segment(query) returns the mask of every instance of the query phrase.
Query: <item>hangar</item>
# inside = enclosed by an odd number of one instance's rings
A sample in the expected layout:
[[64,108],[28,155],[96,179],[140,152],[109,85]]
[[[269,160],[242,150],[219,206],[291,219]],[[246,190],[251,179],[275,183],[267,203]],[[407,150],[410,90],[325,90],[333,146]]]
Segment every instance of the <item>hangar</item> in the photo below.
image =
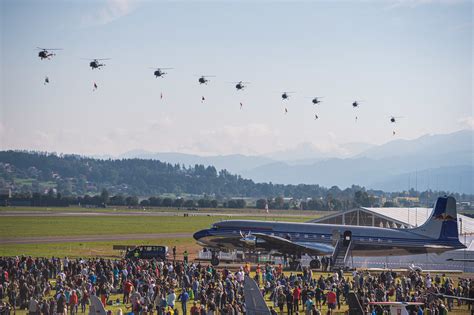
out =
[[[446,261],[451,258],[458,259],[474,259],[474,219],[457,213],[459,240],[468,248],[460,250],[449,251],[442,254],[428,254],[405,256],[364,257],[354,257],[345,263],[357,267],[372,267],[393,268],[406,267],[412,263],[427,270],[431,269],[436,270],[461,270],[467,272],[474,272],[474,262],[459,262]],[[400,229],[417,227],[423,224],[431,214],[433,208],[379,208],[360,207],[340,212],[309,221],[313,223],[328,224],[357,225],[362,226],[374,226]]]

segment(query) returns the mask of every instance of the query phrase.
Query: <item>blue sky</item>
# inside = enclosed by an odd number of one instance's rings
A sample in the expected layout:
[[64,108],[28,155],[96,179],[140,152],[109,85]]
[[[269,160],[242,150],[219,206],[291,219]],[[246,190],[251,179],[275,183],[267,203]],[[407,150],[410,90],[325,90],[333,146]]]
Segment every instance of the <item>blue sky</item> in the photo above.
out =
[[[202,154],[259,154],[291,148],[302,142],[310,142],[320,150],[343,154],[340,144],[353,142],[382,143],[398,138],[412,139],[428,133],[445,133],[473,126],[472,87],[472,2],[451,0],[273,2],[269,1],[200,2],[194,1],[23,1],[3,0],[1,4],[1,76],[0,149],[27,149],[86,154],[117,154],[137,148],[153,151],[173,151]],[[50,61],[37,58],[36,46],[65,48]],[[103,70],[91,70],[82,58],[111,58]],[[155,79],[149,67],[174,67],[164,79]],[[237,92],[228,81],[251,81],[246,91]],[[196,74],[216,75],[207,86],[198,86]],[[306,96],[324,96],[324,102],[315,107]],[[284,91],[296,91],[289,101],[282,102],[279,95]],[[361,107],[355,110],[350,107],[353,99],[363,100]],[[388,122],[391,115],[404,117],[394,126]],[[51,84],[43,85],[44,76],[50,77]],[[93,81],[99,85],[98,91],[92,92]],[[320,118],[314,121],[315,112]]]

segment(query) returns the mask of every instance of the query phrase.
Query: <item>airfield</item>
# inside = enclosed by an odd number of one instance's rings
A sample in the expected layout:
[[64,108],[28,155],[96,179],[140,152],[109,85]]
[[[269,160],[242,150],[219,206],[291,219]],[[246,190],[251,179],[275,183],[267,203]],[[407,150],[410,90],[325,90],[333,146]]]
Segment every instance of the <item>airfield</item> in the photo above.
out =
[[[116,259],[122,258],[124,253],[113,249],[113,245],[164,245],[170,248],[177,246],[177,259],[181,261],[184,250],[189,251],[191,260],[195,259],[200,248],[192,237],[193,233],[200,229],[209,227],[212,223],[232,218],[277,221],[305,222],[331,214],[330,212],[282,210],[272,211],[268,214],[263,210],[247,209],[215,209],[185,210],[165,208],[139,209],[119,208],[85,208],[75,207],[65,208],[1,207],[0,214],[2,225],[0,232],[0,256],[17,256],[24,255],[36,257],[59,257],[80,258],[96,257]],[[449,314],[468,314],[467,305],[462,305],[452,310]],[[349,307],[343,303],[333,314],[345,314]],[[125,306],[119,303],[106,307],[114,313]],[[458,277],[469,277],[469,274],[451,273],[450,276],[457,281]],[[226,265],[222,264],[219,268],[238,269],[238,264]],[[314,272],[314,277],[327,276],[327,272]],[[122,295],[112,293],[110,300],[120,299]],[[27,310],[16,310],[17,315],[27,314]],[[269,296],[265,296],[267,304],[272,305]],[[322,312],[327,311],[327,305],[323,305]],[[346,273],[346,277],[352,279],[351,273]],[[288,275],[291,271],[285,271]]]
[[318,218],[330,212],[280,210],[276,213],[267,214],[264,210],[227,209],[173,210],[169,208],[136,209],[122,208],[91,208],[69,207],[60,208],[2,207],[0,211],[0,218],[2,225],[0,232],[0,256],[29,255],[43,257],[57,256],[80,257],[94,257],[99,255],[105,257],[116,258],[120,257],[120,253],[112,249],[114,245],[164,245],[170,247],[176,246],[178,257],[186,250],[190,253],[191,258],[195,257],[200,248],[192,237],[193,233],[200,229],[209,227],[212,223],[232,218],[299,222],[303,222]]

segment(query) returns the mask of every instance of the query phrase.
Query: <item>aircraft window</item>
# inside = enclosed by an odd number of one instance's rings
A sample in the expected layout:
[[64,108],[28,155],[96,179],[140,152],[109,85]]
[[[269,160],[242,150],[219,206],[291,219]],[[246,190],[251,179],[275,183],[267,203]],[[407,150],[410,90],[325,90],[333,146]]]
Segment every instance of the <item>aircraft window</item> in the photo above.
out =
[[308,235],[306,234],[305,233],[304,238],[308,238]]
[[376,241],[380,242],[383,240],[379,239]]
[[325,235],[321,235],[321,238],[324,239],[325,237]]
[[297,233],[296,232],[295,237],[300,237],[300,235],[301,234]]
[[237,231],[235,230],[231,233],[236,234],[237,234]]
[[370,243],[371,242],[374,240],[371,238],[368,239]]
[[316,234],[312,237],[315,239],[317,239],[318,236]]
[[276,234],[272,233],[271,232],[271,236],[274,236]]
[[392,243],[392,239],[391,241],[389,238],[388,243]]

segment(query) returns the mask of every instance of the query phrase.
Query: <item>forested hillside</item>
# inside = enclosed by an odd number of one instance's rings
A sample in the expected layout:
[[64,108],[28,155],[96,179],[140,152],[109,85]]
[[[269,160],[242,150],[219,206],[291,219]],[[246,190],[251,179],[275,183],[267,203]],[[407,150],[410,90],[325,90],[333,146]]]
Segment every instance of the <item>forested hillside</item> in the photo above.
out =
[[[267,183],[257,183],[230,173],[225,170],[216,171],[215,167],[199,165],[189,166],[161,162],[157,160],[133,159],[96,159],[74,155],[58,155],[49,153],[18,151],[0,151],[0,188],[9,189],[20,199],[30,200],[33,192],[37,194],[33,197],[48,193],[45,200],[53,198],[52,189],[62,197],[73,196],[97,196],[106,191],[108,195],[123,199],[123,195],[145,198],[170,195],[191,199],[216,200],[220,202],[234,198],[250,197],[255,199],[264,198],[270,204],[273,197],[281,203],[289,204],[289,199],[301,201],[301,208],[314,209],[330,209],[334,210],[347,209],[353,206],[381,206],[387,199],[399,196],[412,197],[419,197],[421,204],[430,205],[438,196],[448,193],[428,191],[419,193],[412,189],[408,192],[385,193],[379,190],[366,190],[362,187],[354,185],[343,190],[336,186],[328,188],[317,185],[287,185]],[[458,201],[469,200],[471,196],[454,194]],[[284,207],[275,203],[275,208]],[[285,202],[282,198],[288,198]]]
[[16,191],[40,191],[51,185],[64,194],[74,194],[99,193],[104,187],[112,194],[120,193],[147,196],[167,193],[180,194],[193,194],[200,195],[205,194],[226,197],[240,196],[257,197],[277,196],[308,197],[322,197],[326,195],[328,189],[315,185],[274,185],[270,183],[257,183],[229,173],[225,170],[218,171],[212,166],[206,166],[201,165],[187,166],[176,164],[164,163],[156,160],[130,159],[103,160],[73,155],[58,155],[46,153],[10,151],[1,151],[0,156],[0,177],[7,183],[14,183]]

